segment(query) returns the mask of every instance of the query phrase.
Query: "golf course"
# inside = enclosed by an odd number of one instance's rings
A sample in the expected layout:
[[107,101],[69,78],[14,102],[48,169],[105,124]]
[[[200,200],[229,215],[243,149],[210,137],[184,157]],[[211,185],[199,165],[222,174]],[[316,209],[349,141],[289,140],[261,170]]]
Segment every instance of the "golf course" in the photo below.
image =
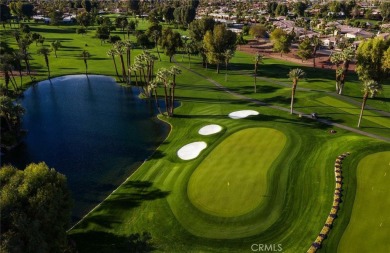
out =
[[[320,233],[329,215],[334,197],[335,183],[334,161],[341,153],[351,153],[342,162],[342,185],[339,209],[330,231],[317,252],[389,252],[390,212],[389,194],[390,166],[390,83],[386,80],[381,94],[368,100],[360,128],[356,128],[362,101],[361,82],[355,72],[348,73],[343,95],[334,94],[334,70],[313,68],[281,60],[264,57],[258,72],[256,94],[253,83],[253,56],[237,50],[226,68],[217,73],[215,65],[211,64],[206,68],[202,66],[202,57],[195,55],[188,59],[186,54],[178,51],[170,62],[169,56],[162,54],[160,48],[161,60],[155,60],[155,69],[177,67],[182,72],[176,76],[174,115],[169,117],[165,112],[154,117],[170,127],[169,133],[154,151],[137,156],[137,167],[121,172],[125,180],[115,185],[114,190],[69,228],[68,235],[80,253],[153,252],[253,252],[253,245],[280,245],[283,253],[307,252]],[[106,81],[114,86],[129,88],[116,74],[112,59],[106,52],[113,46],[94,37],[94,26],[84,35],[76,34],[76,25],[53,25],[29,22],[31,31],[41,33],[46,39],[45,45],[58,39],[63,43],[56,56],[49,54],[51,78],[78,74],[80,84],[87,83],[80,76],[86,72],[80,53],[84,50],[89,50],[88,75],[94,75],[88,85],[96,85],[99,79],[95,75],[109,76],[117,81]],[[44,57],[35,53],[41,47],[33,43],[29,46],[32,53],[31,66],[35,82],[25,75],[22,89],[27,90],[48,77]],[[112,115],[123,113],[129,122],[139,116],[128,113],[128,98],[120,95],[126,91],[117,88],[113,93],[121,99],[117,111],[107,110],[94,126],[116,125]],[[112,142],[111,151],[122,150],[121,137],[115,134],[130,129],[127,123],[121,129],[107,128],[98,141]],[[87,103],[82,107],[83,113],[95,113],[95,104],[104,94],[83,89],[84,96],[71,95]],[[290,110],[292,80],[288,78],[289,70],[301,68],[307,75],[300,79],[296,91],[293,115]],[[2,39],[13,48],[19,47],[12,34],[12,28],[0,29]],[[131,63],[146,50],[135,46],[131,51]],[[164,88],[160,85],[156,90],[160,104],[164,101]],[[191,153],[191,148],[181,149],[190,143],[197,143],[195,153]],[[139,29],[147,29],[149,21],[139,20]],[[216,125],[210,133],[200,129],[210,125]],[[111,96],[102,103],[110,104],[118,98]],[[46,82],[49,92],[57,84],[54,78],[52,86]],[[156,47],[150,47],[148,52],[157,56]],[[148,133],[152,135],[154,126],[147,125]],[[112,33],[122,37],[125,33],[118,30]],[[81,107],[72,110],[76,118]],[[112,167],[119,167],[118,162],[112,159]],[[146,146],[156,143],[148,139]],[[136,107],[148,106],[137,102]],[[136,44],[135,35],[129,38]],[[117,144],[109,136],[116,136]],[[86,149],[92,149],[94,145],[86,145]],[[99,164],[92,168],[99,172]],[[46,99],[36,95],[33,99]],[[171,28],[184,34],[188,32]],[[24,94],[34,94],[34,89]],[[65,95],[58,92],[56,98]],[[97,182],[103,185],[113,182]],[[135,133],[141,129],[131,128]],[[310,117],[313,112],[319,117]],[[163,27],[172,26],[164,23]]]

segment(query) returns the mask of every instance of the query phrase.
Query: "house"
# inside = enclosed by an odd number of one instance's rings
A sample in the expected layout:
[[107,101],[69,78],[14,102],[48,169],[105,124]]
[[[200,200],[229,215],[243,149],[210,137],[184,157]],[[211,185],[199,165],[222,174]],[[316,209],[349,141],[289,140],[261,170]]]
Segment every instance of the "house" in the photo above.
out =
[[337,42],[337,38],[332,36],[332,37],[325,38],[321,39],[322,42],[325,47],[332,48],[336,46]]
[[357,30],[359,31],[350,32],[346,33],[345,36],[345,37],[353,39],[362,38],[370,38],[374,37],[374,34],[370,32],[363,30]]

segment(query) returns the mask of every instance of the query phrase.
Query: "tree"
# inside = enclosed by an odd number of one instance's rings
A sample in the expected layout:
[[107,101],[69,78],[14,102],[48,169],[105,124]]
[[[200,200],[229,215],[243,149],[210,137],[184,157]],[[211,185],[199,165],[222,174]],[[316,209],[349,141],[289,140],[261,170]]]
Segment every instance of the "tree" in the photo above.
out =
[[172,29],[168,28],[167,28],[163,30],[162,35],[160,41],[160,46],[165,50],[165,54],[170,57],[170,63],[172,60],[172,58],[177,51],[178,48],[182,47],[183,43],[181,37],[181,35],[177,32],[172,31]]
[[279,52],[281,54],[290,52],[290,48],[292,40],[291,39],[291,38],[286,32],[279,28],[277,28],[271,33],[270,37],[273,44],[273,49],[275,52]]
[[390,47],[384,52],[382,62],[382,70],[385,72],[390,70]]
[[348,72],[350,62],[354,59],[355,55],[354,49],[350,47],[344,49],[340,52],[333,53],[330,57],[330,61],[334,64],[336,64],[336,90],[338,94],[342,94],[345,82],[346,76]]
[[122,76],[123,80],[126,80],[127,76],[126,73],[124,60],[123,55],[125,51],[125,48],[124,48],[122,43],[120,42],[118,42],[114,44],[114,49],[116,50],[116,54],[119,55],[121,62],[122,72]]
[[50,71],[49,60],[48,56],[50,55],[50,49],[49,49],[45,47],[42,47],[38,49],[37,53],[44,56],[45,61],[48,71],[48,77],[50,80]]
[[213,31],[215,24],[215,20],[212,18],[208,17],[196,20],[194,20],[189,26],[189,34],[191,38],[195,43],[197,50],[200,54],[202,58],[202,66],[206,68],[207,60],[207,56],[203,46],[203,40],[205,35],[207,31]]
[[312,55],[313,47],[311,44],[311,40],[307,37],[299,44],[298,49],[297,55],[303,60],[306,60]]
[[119,78],[119,75],[115,59],[115,57],[117,54],[116,50],[113,48],[114,49],[110,49],[107,51],[107,55],[111,57],[112,57],[112,58],[114,65],[117,77]]
[[140,1],[138,0],[128,0],[128,8],[133,14],[134,15],[138,14],[140,11]]
[[299,1],[294,4],[294,13],[299,16],[301,17],[304,16],[304,13],[307,7],[306,3]]
[[248,42],[248,41],[244,39],[243,33],[239,33],[241,34],[238,34],[236,42],[236,43],[238,46],[240,50],[240,46],[243,45],[247,44]]
[[181,70],[175,66],[172,66],[169,70],[170,73],[172,78],[172,82],[170,96],[171,101],[170,102],[170,111],[169,116],[173,116],[174,114],[174,104],[175,96],[176,80],[176,76],[180,74],[181,74]]
[[263,63],[263,57],[258,51],[254,58],[254,63],[255,61],[254,66],[254,93],[258,92],[257,91],[257,86],[256,81],[258,69],[258,65],[261,63]]
[[53,41],[51,44],[51,48],[54,52],[55,54],[56,59],[57,57],[57,53],[58,49],[62,46],[60,41],[56,40],[57,41]]
[[161,83],[162,83],[164,87],[165,101],[167,115],[172,118],[174,111],[174,102],[175,94],[176,80],[176,76],[181,73],[181,70],[176,67],[177,66],[172,66],[171,69],[161,68],[158,71],[156,75],[156,82]]
[[81,34],[83,37],[85,35],[87,31],[86,28],[82,27],[78,28],[77,27],[76,32],[77,34]]
[[368,80],[363,82],[363,88],[362,93],[363,91],[363,99],[362,103],[361,110],[357,127],[360,127],[361,121],[366,103],[368,98],[369,97],[373,98],[374,97],[382,90],[382,86],[380,84],[373,80]]
[[5,89],[5,93],[7,96],[9,89],[9,83],[11,83],[14,88],[15,92],[17,90],[17,86],[12,73],[13,73],[14,66],[12,54],[8,53],[5,53],[0,56],[0,71],[4,73]]
[[174,15],[173,15],[175,8],[174,8],[171,6],[165,6],[163,9],[162,13],[165,21],[169,23],[170,24],[173,20],[174,22]]
[[5,126],[1,126],[1,135],[2,143],[6,145],[8,141],[10,145],[11,144],[16,141],[11,141],[8,139],[12,139],[16,138],[18,140],[21,136],[21,122],[22,117],[26,110],[18,103],[14,103],[10,97],[6,96],[0,96],[0,117],[2,122],[5,122]]
[[293,114],[293,108],[294,98],[295,94],[299,79],[304,77],[305,76],[305,72],[301,69],[297,68],[290,70],[290,71],[288,75],[289,77],[292,81],[293,82],[292,87],[291,103],[290,108],[290,113]]
[[313,58],[313,67],[317,66],[316,65],[316,60],[315,62],[316,57],[316,54],[318,50],[322,44],[322,42],[319,37],[315,36],[314,35],[311,39],[311,41],[313,48],[312,56]]
[[276,8],[275,11],[275,15],[278,16],[286,16],[288,13],[288,8],[285,4],[279,3]]
[[207,31],[204,37],[203,42],[208,62],[213,63],[217,65],[217,73],[219,73],[219,69],[220,63],[224,62],[224,57],[223,53],[229,49],[233,52],[235,51],[236,47],[235,43],[237,39],[237,35],[233,32],[229,30],[227,30],[225,26],[221,24],[214,26],[213,32]]
[[267,31],[267,30],[265,26],[260,24],[256,24],[258,25],[252,25],[249,30],[249,34],[252,36],[257,39],[266,37]]
[[80,26],[82,26],[86,28],[87,31],[88,26],[89,26],[93,25],[94,21],[93,16],[91,13],[87,12],[83,12],[79,14],[78,14],[76,18],[76,19]]
[[164,88],[165,102],[166,111],[168,116],[170,116],[170,102],[168,90],[170,85],[170,79],[171,75],[169,70],[165,68],[160,68],[157,72],[156,77],[156,81],[162,83]]
[[161,62],[160,52],[159,54],[158,46],[158,42],[161,37],[162,34],[161,30],[153,30],[151,34],[151,38],[152,38],[155,44],[155,46],[158,56],[158,57]]
[[225,63],[225,81],[227,81],[228,67],[229,62],[234,55],[234,51],[230,50],[232,49],[227,49],[223,54],[224,59]]
[[384,21],[389,19],[390,17],[390,2],[383,1],[381,5],[380,6],[380,11],[382,18],[382,22],[384,22]]
[[188,6],[183,6],[181,7],[175,8],[174,12],[173,13],[175,20],[175,21],[177,24],[181,24],[182,26],[186,27],[195,19],[196,13],[196,9],[192,7]]
[[0,22],[2,22],[3,26],[4,30],[5,29],[5,25],[11,18],[11,12],[10,8],[6,5],[4,4],[0,4],[0,14],[1,12],[0,18]]
[[24,18],[30,19],[34,14],[34,5],[29,3],[23,3],[21,9],[22,14]]
[[1,246],[1,252],[62,252],[67,245],[67,239],[66,230],[69,225],[72,203],[65,176],[48,167],[45,163],[33,164],[27,166],[23,171],[9,165],[1,168],[0,172],[1,220],[1,224],[2,232],[0,236]]
[[109,27],[103,25],[98,27],[97,27],[96,31],[96,35],[95,36],[101,40],[101,46],[103,42],[104,41],[106,40],[109,39],[110,34],[110,30]]
[[356,67],[356,71],[359,77],[359,79],[363,81],[368,80],[373,80],[379,83],[384,80],[387,76],[390,70],[389,68],[383,68],[382,64],[384,57],[384,52],[389,49],[390,43],[390,39],[384,40],[380,37],[376,37],[371,39],[365,40],[361,43],[360,43],[356,53],[357,62]]
[[80,55],[80,56],[83,60],[85,65],[86,71],[86,75],[88,75],[88,66],[87,62],[90,57],[90,53],[88,51],[84,50],[83,51]]
[[63,13],[54,9],[50,11],[48,17],[49,15],[50,20],[50,24],[54,26],[57,26],[62,22],[63,18]]

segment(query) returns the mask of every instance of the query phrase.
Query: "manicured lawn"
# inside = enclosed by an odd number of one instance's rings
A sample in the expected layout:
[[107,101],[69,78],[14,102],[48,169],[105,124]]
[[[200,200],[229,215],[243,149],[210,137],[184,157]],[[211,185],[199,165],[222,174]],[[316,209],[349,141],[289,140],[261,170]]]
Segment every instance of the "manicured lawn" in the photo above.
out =
[[390,252],[390,243],[388,239],[390,232],[390,219],[389,215],[390,211],[389,185],[390,181],[390,151],[371,154],[365,157],[361,160],[357,168],[357,184],[356,195],[350,222],[342,237],[337,251],[341,253],[348,252]]
[[[330,106],[335,107],[338,109],[353,115],[358,116],[360,115],[360,108],[339,100],[328,96],[324,97],[322,97],[318,99],[317,100],[325,104]],[[390,129],[390,119],[388,118],[378,116],[368,110],[365,110],[363,114],[363,119],[362,123],[364,120],[368,120],[385,127]]]
[[266,196],[267,190],[267,174],[269,169],[282,150],[286,141],[285,135],[281,132],[277,130],[266,128],[249,128],[235,133],[227,138],[221,143],[205,158],[192,175],[189,181],[188,188],[188,193],[190,201],[198,208],[203,211],[212,215],[224,217],[232,217],[242,215],[248,213],[261,204],[262,200],[270,196]]

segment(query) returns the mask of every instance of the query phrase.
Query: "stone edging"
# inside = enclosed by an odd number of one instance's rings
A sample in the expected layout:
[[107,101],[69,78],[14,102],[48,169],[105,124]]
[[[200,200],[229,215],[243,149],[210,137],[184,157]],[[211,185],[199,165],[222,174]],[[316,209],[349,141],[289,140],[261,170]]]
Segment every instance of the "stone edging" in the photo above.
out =
[[333,204],[330,212],[324,226],[323,227],[316,239],[312,244],[307,253],[314,253],[321,248],[323,242],[327,237],[332,227],[334,221],[337,216],[337,214],[341,200],[342,192],[341,194],[342,188],[342,162],[344,158],[351,154],[347,152],[338,156],[336,159],[334,168],[335,178],[335,186]]

